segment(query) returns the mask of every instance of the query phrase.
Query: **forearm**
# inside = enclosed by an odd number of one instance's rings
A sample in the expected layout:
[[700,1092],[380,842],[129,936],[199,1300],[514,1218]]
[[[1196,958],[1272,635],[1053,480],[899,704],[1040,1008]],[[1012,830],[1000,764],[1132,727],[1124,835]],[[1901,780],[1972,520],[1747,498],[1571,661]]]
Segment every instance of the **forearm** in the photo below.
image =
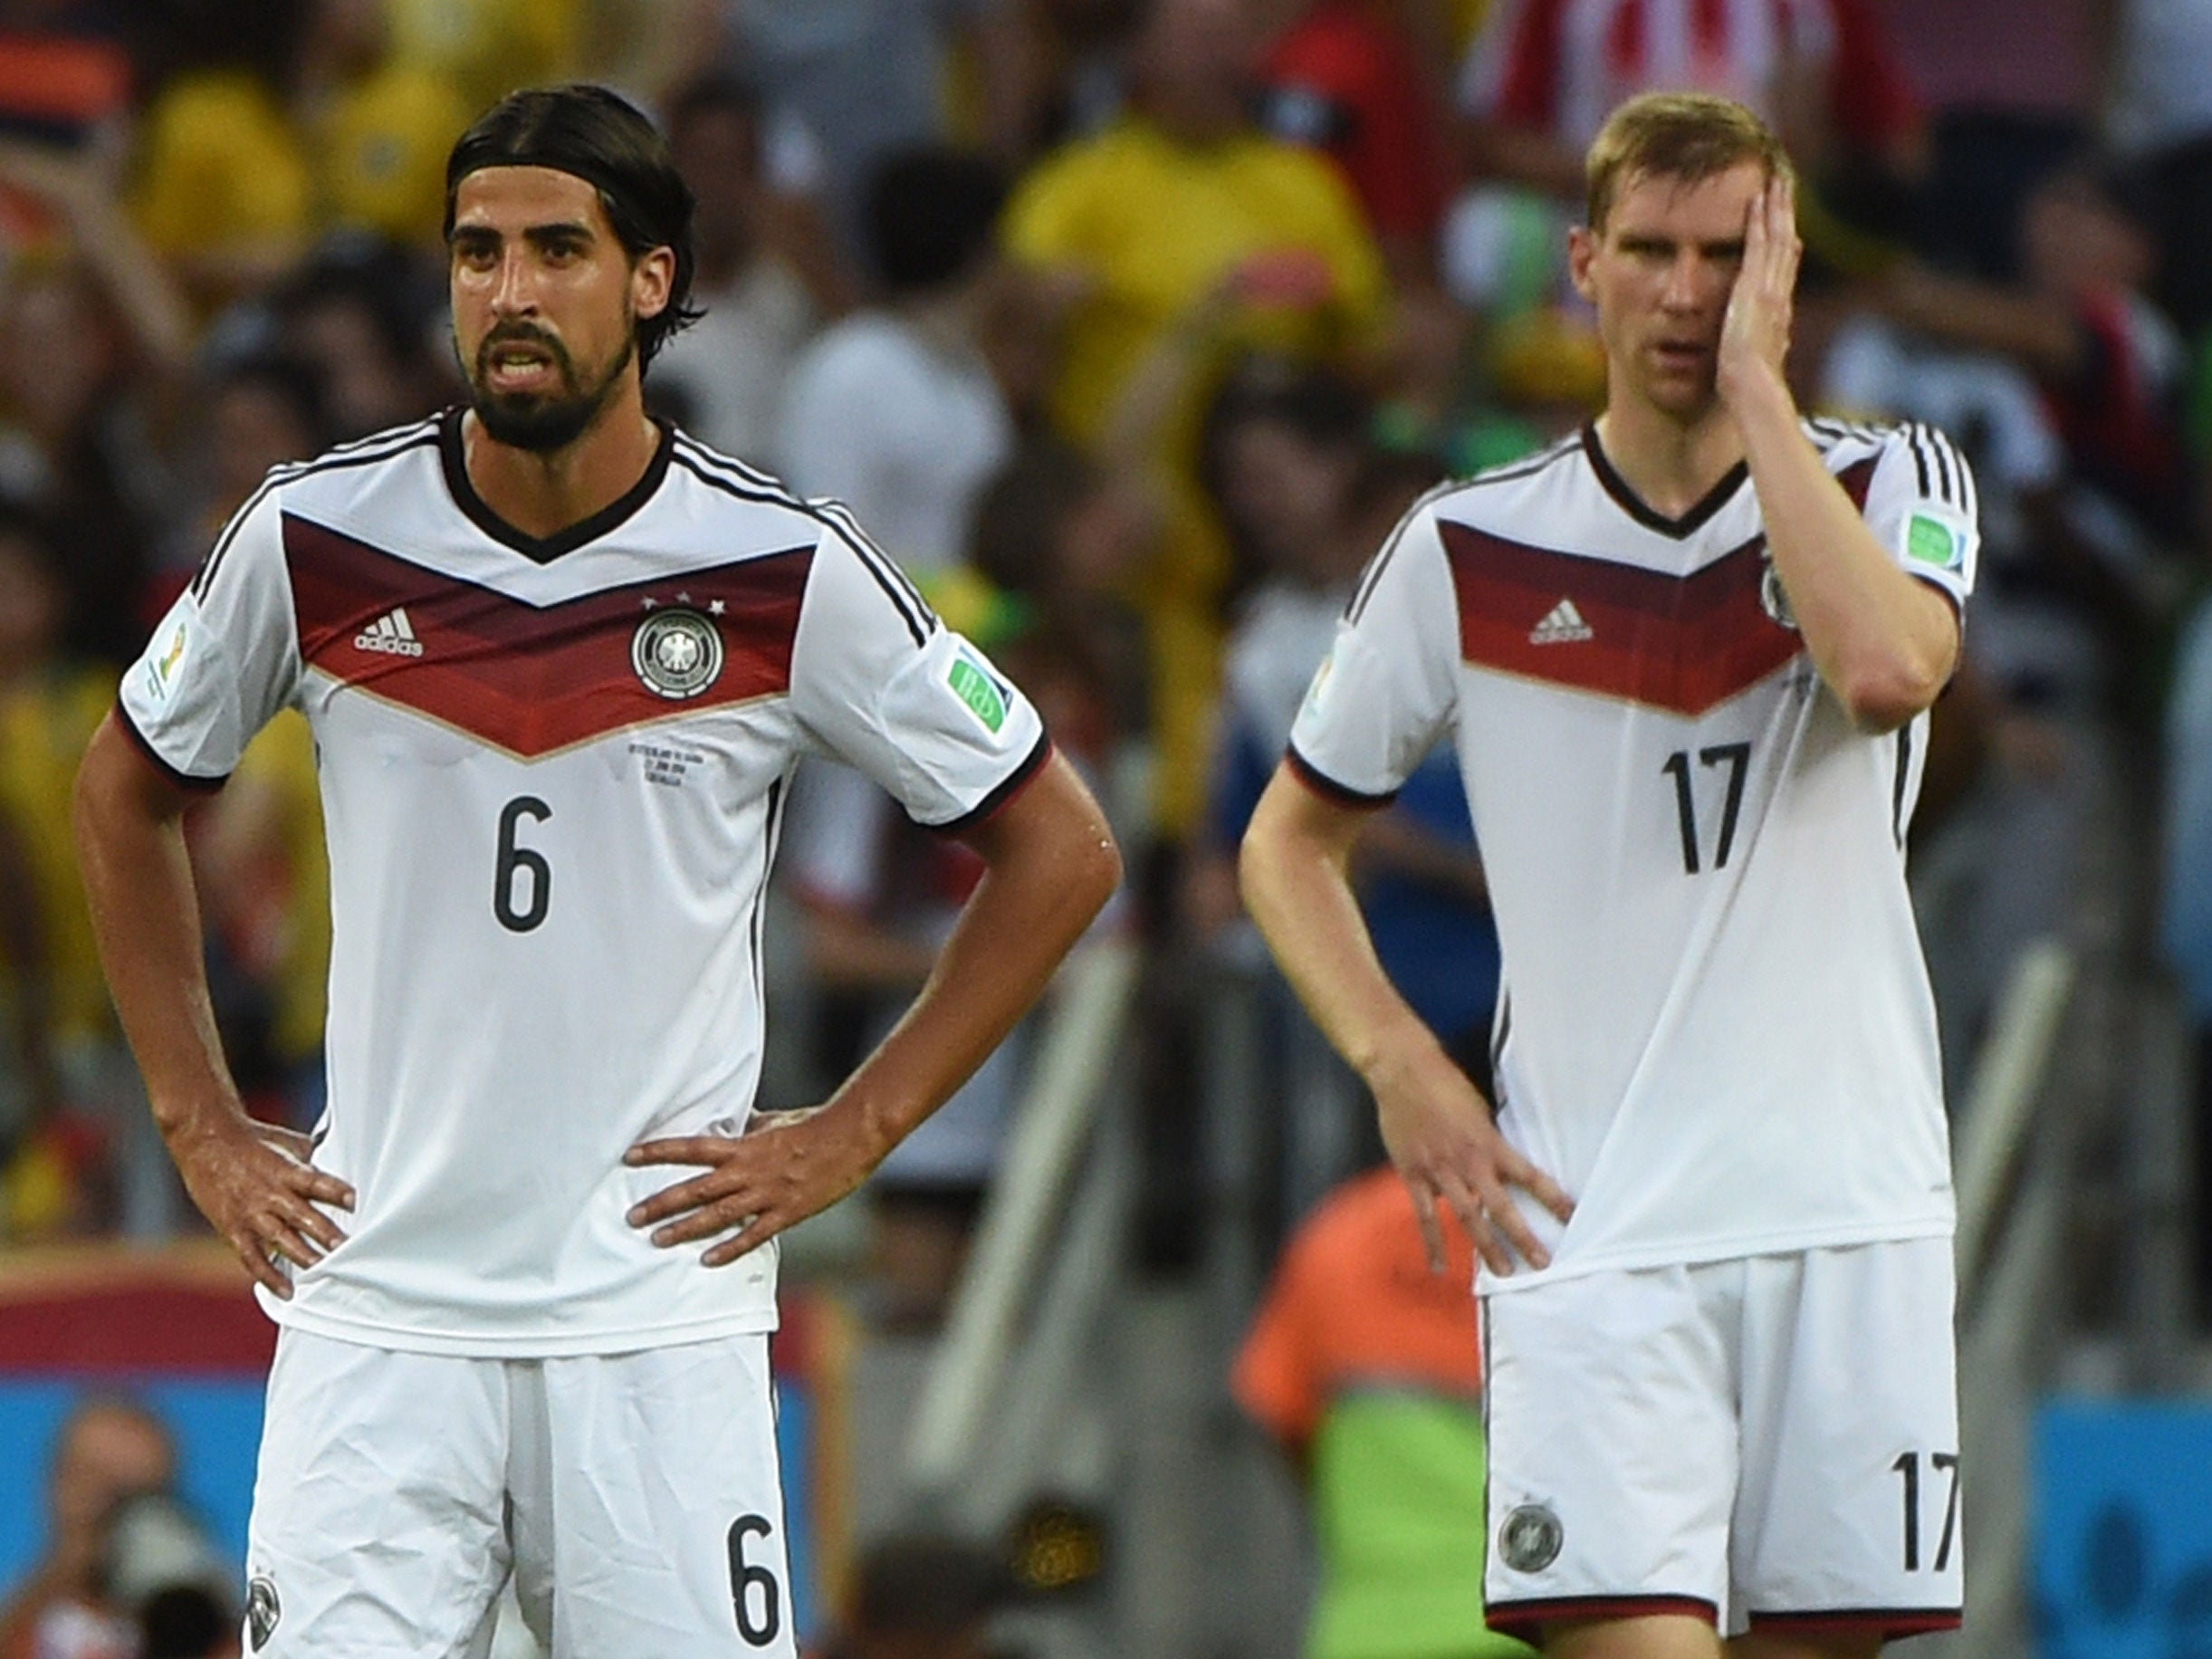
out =
[[1761,376],[1730,395],[1776,571],[1813,662],[1857,725],[1874,732],[1894,729],[1931,705],[1948,679],[1958,647],[1956,619],[1943,597],[1898,567],[1802,432],[1794,403],[1778,376]]
[[244,1112],[221,1051],[205,969],[199,914],[179,816],[180,807],[110,717],[96,735],[79,775],[75,798],[75,823],[81,867],[98,947],[117,1010],[144,1078],[155,1119],[168,1138],[205,1121]]
[[1024,791],[972,839],[988,866],[912,1006],[888,1036],[838,1090],[828,1108],[859,1117],[879,1157],[909,1133],[972,1074],[1020,1021],[1120,880],[1120,860],[1104,818],[1064,760],[1055,757]]
[[1393,1057],[1436,1040],[1390,981],[1381,964],[1349,881],[1349,858],[1359,826],[1329,808],[1302,798],[1307,787],[1279,770],[1258,806],[1242,845],[1239,880],[1247,910],[1317,1026],[1354,1069],[1371,1081]]

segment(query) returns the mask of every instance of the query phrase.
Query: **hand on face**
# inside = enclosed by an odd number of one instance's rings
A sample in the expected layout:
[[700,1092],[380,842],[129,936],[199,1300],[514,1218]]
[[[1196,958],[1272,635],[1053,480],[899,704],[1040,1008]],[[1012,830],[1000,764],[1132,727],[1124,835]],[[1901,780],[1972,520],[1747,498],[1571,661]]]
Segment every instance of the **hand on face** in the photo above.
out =
[[1796,231],[1794,188],[1788,177],[1777,175],[1754,197],[1748,210],[1744,252],[1724,317],[1716,364],[1717,390],[1723,403],[1732,405],[1767,376],[1780,383],[1791,331],[1795,286],[1803,248]]

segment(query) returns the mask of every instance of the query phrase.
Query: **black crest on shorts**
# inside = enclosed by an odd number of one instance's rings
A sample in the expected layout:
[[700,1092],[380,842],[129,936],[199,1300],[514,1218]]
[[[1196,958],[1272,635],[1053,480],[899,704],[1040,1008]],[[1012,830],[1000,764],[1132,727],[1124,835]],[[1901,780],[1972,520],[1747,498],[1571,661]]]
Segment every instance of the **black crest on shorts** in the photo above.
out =
[[1550,1508],[1538,1504],[1524,1504],[1514,1509],[1507,1517],[1499,1533],[1499,1553],[1502,1561],[1516,1571],[1538,1572],[1551,1565],[1559,1555],[1564,1540],[1563,1524]]
[[257,1575],[250,1582],[246,1611],[246,1617],[251,1647],[256,1654],[264,1647],[281,1620],[281,1606],[273,1580],[266,1575]]

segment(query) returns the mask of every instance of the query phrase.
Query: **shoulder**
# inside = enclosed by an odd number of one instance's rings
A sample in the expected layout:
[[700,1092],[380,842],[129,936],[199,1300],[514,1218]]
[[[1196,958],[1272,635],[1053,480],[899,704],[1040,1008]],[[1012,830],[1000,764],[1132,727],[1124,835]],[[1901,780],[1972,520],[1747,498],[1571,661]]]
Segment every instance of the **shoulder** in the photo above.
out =
[[906,332],[892,318],[864,311],[830,326],[805,348],[792,369],[793,386],[809,388],[843,383],[853,379],[886,373],[905,368],[916,358],[916,349]]
[[1584,455],[1584,434],[1578,428],[1530,453],[1437,487],[1415,503],[1417,512],[1425,508],[1436,517],[1454,522],[1487,521],[1514,515],[1530,502],[1587,475],[1580,464]]
[[1910,477],[1919,494],[1970,509],[1975,502],[1970,470],[1958,446],[1940,427],[1919,421],[1865,423],[1811,416],[1801,420],[1801,427],[1820,454],[1828,470],[1862,498],[1868,482],[1879,469]]
[[256,490],[232,516],[229,528],[233,531],[252,520],[300,508],[311,511],[349,502],[399,469],[426,467],[426,477],[435,475],[445,411],[333,447],[310,459],[282,464],[271,469]]

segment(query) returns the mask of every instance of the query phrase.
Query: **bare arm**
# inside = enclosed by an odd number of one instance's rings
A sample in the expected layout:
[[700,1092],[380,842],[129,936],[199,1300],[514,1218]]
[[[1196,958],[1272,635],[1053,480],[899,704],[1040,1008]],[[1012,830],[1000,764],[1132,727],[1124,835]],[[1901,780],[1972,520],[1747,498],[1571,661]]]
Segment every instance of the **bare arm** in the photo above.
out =
[[1815,665],[1857,726],[1876,733],[1894,730],[1933,705],[1955,666],[1959,645],[1958,618],[1943,594],[1904,571],[1888,553],[1804,435],[1783,372],[1799,251],[1790,187],[1777,179],[1751,206],[1742,266],[1728,303],[1719,355],[1719,391],[1740,431],[1777,573]]
[[180,820],[195,796],[162,774],[110,715],[95,734],[78,774],[74,804],[78,848],[95,935],[118,1012],[144,1078],[153,1115],[195,1202],[260,1282],[280,1297],[290,1297],[289,1280],[274,1256],[308,1267],[344,1237],[314,1203],[351,1208],[354,1194],[344,1183],[310,1167],[305,1136],[254,1120],[246,1114],[222,1054],[205,971],[199,916]]
[[1015,799],[964,837],[986,862],[986,875],[970,898],[915,1002],[888,1036],[817,1113],[739,1138],[696,1136],[646,1142],[627,1155],[631,1165],[708,1165],[708,1170],[634,1207],[629,1219],[665,1247],[736,1232],[704,1252],[706,1266],[722,1266],[856,1189],[882,1159],[982,1064],[1040,995],[1059,963],[1120,881],[1121,860],[1103,815],[1069,763],[1057,754]]
[[1434,1269],[1442,1271],[1445,1256],[1436,1206],[1441,1201],[1455,1213],[1493,1271],[1510,1274],[1514,1254],[1541,1268],[1550,1260],[1508,1193],[1512,1186],[1526,1189],[1564,1222],[1572,1203],[1549,1176],[1523,1159],[1496,1131],[1487,1103],[1387,979],[1349,885],[1349,860],[1370,812],[1325,799],[1282,767],[1278,770],[1262,797],[1243,841],[1240,871],[1246,906],[1313,1020],[1375,1095],[1384,1144],[1412,1194]]

